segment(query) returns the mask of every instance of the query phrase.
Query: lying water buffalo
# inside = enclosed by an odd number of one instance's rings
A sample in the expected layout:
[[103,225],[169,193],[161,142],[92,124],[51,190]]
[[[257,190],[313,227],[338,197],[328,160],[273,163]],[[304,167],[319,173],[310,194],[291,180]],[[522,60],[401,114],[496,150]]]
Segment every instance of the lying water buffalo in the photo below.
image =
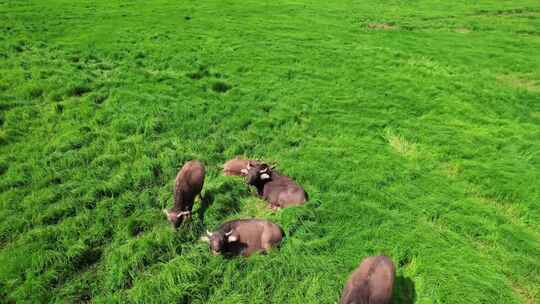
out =
[[202,240],[209,242],[210,248],[215,255],[222,253],[226,255],[239,255],[248,256],[255,252],[266,252],[271,248],[277,246],[281,241],[283,237],[283,231],[279,226],[267,220],[251,219],[229,221],[223,224],[213,233],[207,231],[207,237],[203,237]]
[[247,175],[248,171],[248,165],[255,165],[259,164],[259,162],[255,160],[244,159],[238,156],[224,163],[223,168],[223,174],[227,176],[243,176]]
[[387,256],[372,256],[364,259],[356,270],[350,275],[349,279],[342,292],[341,304],[365,303],[366,304],[386,304],[390,302],[392,296],[392,292],[395,276],[395,268],[393,262]]
[[191,213],[193,206],[195,197],[200,194],[203,187],[205,176],[205,167],[199,160],[191,160],[184,164],[180,171],[177,173],[173,195],[174,204],[172,208],[168,210],[164,209],[163,211],[166,215],[168,220],[172,225],[175,230],[185,219],[191,217]]
[[246,180],[247,184],[254,186],[257,190],[259,196],[260,196],[270,203],[270,207],[273,209],[277,209],[287,207],[293,205],[299,205],[304,203],[308,200],[308,196],[304,189],[289,177],[282,175],[275,171],[266,164],[249,165]]

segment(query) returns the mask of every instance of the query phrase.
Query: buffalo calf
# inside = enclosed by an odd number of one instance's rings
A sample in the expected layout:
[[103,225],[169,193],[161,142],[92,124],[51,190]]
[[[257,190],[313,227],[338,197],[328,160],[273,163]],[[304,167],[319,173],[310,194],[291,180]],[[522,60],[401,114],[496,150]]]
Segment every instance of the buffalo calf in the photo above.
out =
[[202,240],[209,242],[210,250],[216,255],[221,253],[225,255],[239,255],[248,256],[255,252],[266,252],[273,247],[277,246],[281,241],[283,237],[283,231],[279,226],[267,220],[251,219],[229,221],[223,224],[214,232],[207,232],[207,237],[203,237]]
[[190,218],[194,202],[196,196],[200,194],[203,187],[205,176],[205,167],[199,160],[191,160],[184,164],[180,171],[177,174],[173,193],[174,207],[168,210],[164,209],[163,211],[166,215],[173,228],[175,229],[182,223],[185,218]]
[[350,276],[348,281],[343,289],[340,304],[351,304],[355,303],[362,304],[386,304],[390,302],[392,296],[392,292],[395,276],[395,267],[392,261],[387,256],[372,256],[364,259],[359,266]]
[[223,168],[223,174],[227,176],[243,176],[247,175],[248,171],[248,166],[251,165],[256,165],[260,163],[256,160],[244,159],[238,156],[224,163]]
[[253,186],[257,189],[258,195],[267,201],[272,209],[284,208],[293,205],[299,205],[305,203],[308,199],[307,193],[305,192],[303,188],[290,178],[275,171],[266,164],[249,165],[246,181],[248,184]]

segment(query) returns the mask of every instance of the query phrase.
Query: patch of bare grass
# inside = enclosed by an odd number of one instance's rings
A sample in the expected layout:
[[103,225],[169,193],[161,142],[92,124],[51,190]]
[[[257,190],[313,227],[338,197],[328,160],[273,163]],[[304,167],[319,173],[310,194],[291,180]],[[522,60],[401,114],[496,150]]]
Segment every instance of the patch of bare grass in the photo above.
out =
[[450,178],[455,178],[461,173],[462,169],[462,168],[460,165],[452,163],[444,163],[442,164],[441,165],[441,170],[444,175]]
[[501,75],[497,76],[497,80],[501,81],[500,82],[510,86],[516,88],[527,90],[533,92],[540,92],[540,85],[535,81],[531,79],[526,78],[525,75],[513,74],[507,74],[505,75]]
[[399,27],[392,23],[370,23],[366,26],[370,29],[381,30],[394,30],[399,29],[397,28]]
[[471,32],[471,30],[466,28],[460,27],[458,29],[457,27],[454,31],[458,33],[461,33],[466,34]]
[[411,142],[407,140],[402,136],[387,128],[384,133],[384,137],[392,148],[398,153],[404,156],[411,157],[415,157],[418,153],[416,144]]
[[533,304],[538,303],[537,301],[537,297],[534,291],[529,290],[518,285],[514,282],[512,285],[512,289],[517,296],[522,300],[522,303],[529,304]]

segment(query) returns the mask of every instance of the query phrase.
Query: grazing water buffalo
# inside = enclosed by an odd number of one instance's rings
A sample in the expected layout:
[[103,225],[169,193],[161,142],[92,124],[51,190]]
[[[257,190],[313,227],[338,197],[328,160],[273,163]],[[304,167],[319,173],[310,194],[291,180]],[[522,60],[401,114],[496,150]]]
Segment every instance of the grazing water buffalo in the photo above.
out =
[[223,174],[227,176],[243,176],[247,175],[248,171],[248,165],[255,165],[259,164],[259,162],[255,160],[244,159],[238,156],[224,163],[223,168]]
[[299,205],[304,203],[308,200],[308,196],[304,189],[289,177],[282,175],[275,171],[266,164],[256,164],[248,167],[248,173],[245,181],[256,188],[259,196],[260,196],[270,203],[270,207],[273,209],[277,209],[287,207],[293,205]]
[[395,276],[395,268],[393,262],[387,256],[372,256],[364,259],[356,270],[350,275],[349,279],[342,292],[340,304],[386,304],[390,302],[392,296],[392,292]]
[[251,219],[229,221],[223,224],[213,233],[207,231],[207,237],[203,237],[202,240],[209,242],[210,248],[215,255],[222,253],[226,255],[239,255],[248,256],[255,252],[266,252],[271,248],[277,246],[281,241],[283,237],[283,231],[279,226],[267,220]]
[[185,219],[191,217],[191,213],[195,197],[200,194],[203,187],[205,176],[205,167],[199,160],[191,160],[184,164],[184,165],[178,173],[176,177],[175,185],[173,195],[174,204],[172,208],[168,210],[164,209],[163,211],[166,215],[168,220],[172,225],[175,230]]

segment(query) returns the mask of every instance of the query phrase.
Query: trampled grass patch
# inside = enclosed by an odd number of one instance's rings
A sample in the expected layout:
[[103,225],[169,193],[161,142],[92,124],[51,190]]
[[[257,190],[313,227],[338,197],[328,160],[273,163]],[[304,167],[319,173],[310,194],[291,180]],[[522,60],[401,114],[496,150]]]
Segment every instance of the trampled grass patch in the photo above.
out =
[[526,76],[522,75],[500,75],[496,78],[503,83],[509,85],[513,87],[531,91],[534,92],[540,92],[540,85],[536,83],[536,81],[527,78]]
[[[347,277],[365,255],[388,254],[398,267],[392,303],[537,303],[540,298],[540,187],[535,186],[540,178],[540,40],[540,6],[534,1],[360,1],[181,1],[160,0],[149,2],[55,0],[51,1],[0,1],[0,240],[0,303],[336,303]],[[266,160],[304,186],[311,200],[305,205],[273,212],[238,178],[221,176],[221,163],[237,155]],[[283,227],[286,237],[280,247],[268,254],[241,258],[214,257],[199,237],[227,220],[250,217],[268,218]],[[197,198],[192,220],[173,233],[161,210],[172,205],[172,189],[177,170],[189,159],[199,159],[208,167],[202,202]]]

